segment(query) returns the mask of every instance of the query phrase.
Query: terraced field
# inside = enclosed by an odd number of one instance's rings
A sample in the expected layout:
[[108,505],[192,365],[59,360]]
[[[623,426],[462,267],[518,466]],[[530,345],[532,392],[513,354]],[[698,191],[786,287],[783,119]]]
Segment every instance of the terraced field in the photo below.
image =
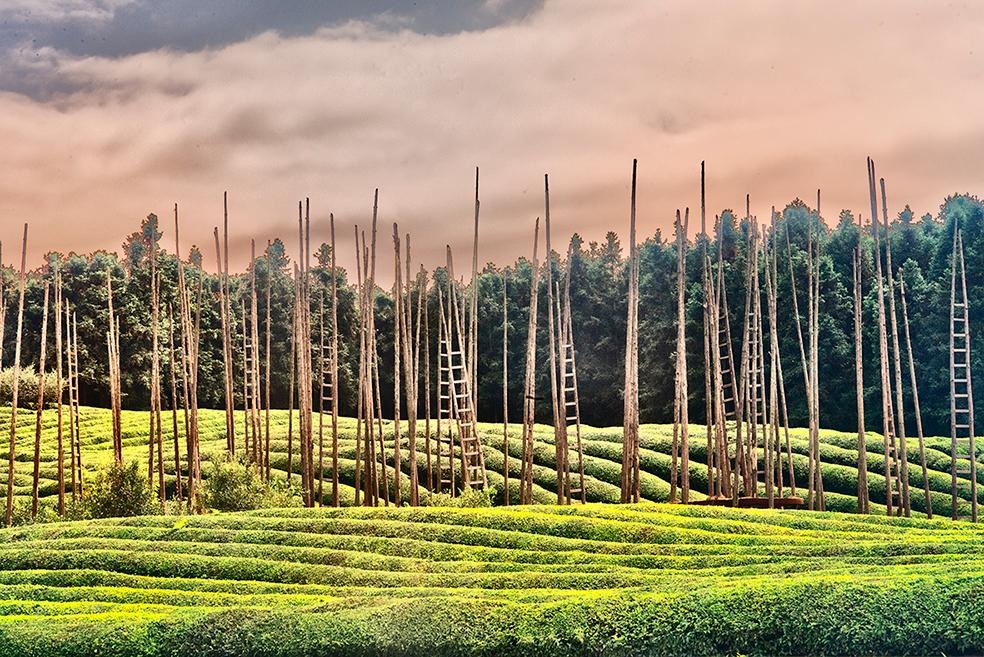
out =
[[[621,428],[584,428],[588,501],[617,502],[621,439]],[[851,511],[855,508],[856,472],[856,434],[824,431],[822,449],[824,482],[831,510]],[[665,425],[642,425],[642,497],[648,501],[668,500],[672,427]],[[84,463],[88,471],[107,465],[111,458],[110,414],[108,410],[84,407],[81,411],[81,436]],[[554,451],[551,428],[537,425],[535,450],[534,495],[538,502],[554,502]],[[935,512],[949,514],[949,438],[930,438],[927,442],[931,485]],[[21,412],[17,418],[21,446],[17,455],[16,493],[25,499],[30,495],[34,414]],[[122,417],[126,458],[145,459],[148,416],[145,412],[125,411]],[[44,425],[41,495],[49,497],[56,493],[55,447],[55,413],[47,412]],[[206,457],[224,451],[224,412],[208,410],[202,412],[200,426],[203,453]],[[867,458],[872,501],[884,501],[884,462],[879,434],[869,434]],[[502,489],[502,446],[501,424],[482,424],[491,483]],[[286,478],[288,417],[286,411],[271,412],[273,465],[280,475]],[[355,421],[348,418],[341,418],[341,481],[352,483],[355,469]],[[706,485],[705,450],[698,438],[691,447],[691,482],[697,492]],[[795,464],[798,480],[806,480],[806,430],[792,430]],[[518,492],[520,432],[517,426],[510,432],[511,484],[515,496]],[[924,510],[918,469],[910,469],[914,509]],[[173,485],[173,459],[169,459],[171,436],[169,418],[165,417],[165,452],[169,485]],[[9,413],[0,410],[0,436],[9,432]],[[343,500],[351,501],[355,493],[350,485],[342,485]],[[918,464],[915,440],[910,440],[910,463]],[[418,463],[422,473],[426,463],[421,438]],[[692,435],[700,437],[703,427],[694,425]],[[183,429],[179,429],[179,440],[184,444]],[[969,494],[969,483],[964,486],[964,495]],[[403,437],[404,454],[409,446]],[[299,468],[296,452],[293,467]],[[6,449],[0,452],[6,458]]]
[[[621,449],[621,428],[585,428],[583,433],[586,457],[587,495],[591,502],[618,502]],[[850,512],[856,508],[856,434],[824,431],[822,435],[823,475],[829,510]],[[664,425],[642,425],[641,432],[642,497],[657,502],[668,500],[672,427]],[[86,408],[81,409],[81,436],[84,466],[89,470],[107,465],[111,459],[110,412],[104,409]],[[949,438],[929,438],[927,444],[934,512],[941,515],[950,514]],[[550,426],[536,427],[534,499],[542,503],[555,502],[554,448]],[[18,416],[20,446],[17,452],[15,490],[22,504],[30,501],[35,414],[21,411]],[[52,502],[57,491],[55,421],[54,411],[44,415],[43,453],[41,494]],[[354,499],[355,420],[341,419],[341,473],[343,503]],[[884,462],[881,436],[873,433],[868,436],[867,460],[873,512],[885,511],[876,503],[884,502]],[[147,412],[123,412],[125,457],[136,459],[146,459]],[[501,491],[503,458],[501,424],[482,424],[490,482]],[[223,411],[202,411],[200,427],[203,455],[221,454],[225,447]],[[272,461],[279,477],[286,477],[288,416],[285,410],[271,413]],[[694,491],[706,489],[705,449],[702,443],[703,427],[692,426],[691,479]],[[916,441],[910,439],[909,450],[913,508],[919,512],[925,509]],[[805,429],[791,431],[797,481],[807,481],[807,442]],[[520,426],[511,428],[510,453],[511,487],[514,500],[518,498]],[[169,414],[164,414],[165,452],[169,485],[173,486],[173,463]],[[9,411],[0,408],[0,437],[9,433]],[[423,480],[426,460],[420,438],[418,464]],[[960,489],[965,498],[969,495],[969,482],[964,482]],[[183,422],[179,419],[180,441],[184,452]],[[984,503],[984,485],[979,488],[980,501]],[[984,460],[981,465],[978,477],[984,477]],[[6,460],[5,439],[0,454]],[[405,456],[408,448],[405,434],[403,444]],[[296,453],[292,465],[299,470]],[[410,468],[404,455],[404,472]]]
[[623,506],[592,504],[582,507],[292,509],[186,517],[148,517],[48,524],[0,531],[0,655],[450,655],[957,654],[974,652],[984,644],[984,530],[969,523],[793,511],[762,511],[654,504]]

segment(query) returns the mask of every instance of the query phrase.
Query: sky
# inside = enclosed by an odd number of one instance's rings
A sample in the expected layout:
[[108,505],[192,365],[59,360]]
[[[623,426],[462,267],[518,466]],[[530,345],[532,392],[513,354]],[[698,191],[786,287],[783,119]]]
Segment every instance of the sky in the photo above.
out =
[[379,188],[381,281],[391,280],[392,223],[411,235],[413,259],[430,267],[443,263],[445,243],[452,246],[462,269],[470,262],[475,166],[480,167],[480,261],[505,263],[531,254],[533,221],[543,214],[543,175],[549,172],[554,248],[561,250],[572,232],[599,241],[610,229],[627,236],[631,159],[639,159],[638,219],[640,236],[670,232],[675,209],[699,210],[699,163],[706,160],[708,221],[725,208],[743,209],[746,192],[759,217],[795,198],[814,199],[819,187],[828,223],[844,208],[867,214],[866,156],[872,156],[887,184],[891,214],[910,204],[916,213],[936,212],[946,194],[981,191],[984,162],[984,3],[890,0],[861,3],[596,0],[277,1],[7,0],[0,5],[0,233],[6,265],[14,261],[23,222],[30,222],[29,256],[34,267],[47,251],[115,250],[150,211],[162,216],[165,247],[173,249],[172,211],[180,204],[183,250],[198,243],[214,271],[212,228],[222,222],[222,194],[228,192],[233,263],[247,262],[250,242],[282,237],[294,253],[298,199],[311,197],[313,241],[327,241],[329,211],[335,215],[340,265],[354,266],[353,226],[370,222],[373,189]]

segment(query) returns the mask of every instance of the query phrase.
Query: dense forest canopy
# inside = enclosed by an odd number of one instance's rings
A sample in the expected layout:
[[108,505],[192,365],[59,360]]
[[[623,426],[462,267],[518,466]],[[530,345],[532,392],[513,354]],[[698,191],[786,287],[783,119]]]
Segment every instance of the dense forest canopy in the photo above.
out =
[[[44,280],[53,281],[55,267],[61,267],[65,296],[78,316],[82,403],[108,406],[106,338],[107,314],[106,271],[112,272],[115,305],[120,318],[124,407],[148,407],[151,340],[149,294],[151,240],[159,240],[163,336],[167,336],[169,308],[177,308],[177,260],[153,214],[123,243],[123,253],[49,254],[44,266],[30,274],[27,285],[22,364],[36,366],[39,350]],[[949,434],[948,347],[951,243],[955,225],[963,231],[971,313],[973,371],[980,375],[984,361],[984,204],[975,197],[960,195],[947,198],[936,216],[915,217],[907,205],[890,225],[893,268],[905,283],[912,333],[913,353],[926,431]],[[798,198],[777,214],[779,245],[778,325],[791,424],[806,424],[805,397],[790,287],[790,257],[802,295],[807,230],[819,222],[822,242],[820,323],[820,381],[821,425],[826,428],[856,428],[853,335],[852,252],[859,236],[858,218],[843,210],[832,226]],[[582,419],[597,426],[622,423],[622,365],[624,361],[627,277],[622,244],[613,231],[601,242],[585,243],[577,234],[571,238],[572,308]],[[658,232],[640,245],[640,401],[642,422],[672,422],[676,317],[676,257],[674,241]],[[511,420],[519,422],[532,264],[524,257],[507,267],[487,264],[479,276],[478,382],[480,419],[498,420],[502,412],[502,284],[507,284]],[[266,287],[270,275],[272,315],[272,405],[287,407],[290,365],[290,319],[293,300],[292,263],[281,240],[274,241],[256,263],[261,336],[265,336]],[[219,276],[201,271],[202,254],[194,247],[183,265],[194,303],[201,278],[202,338],[198,396],[203,407],[223,407]],[[704,421],[702,326],[701,245],[699,235],[688,249],[687,329],[692,421]],[[865,217],[863,277],[865,385],[868,427],[880,427],[877,303],[873,288],[874,242]],[[355,278],[339,268],[339,389],[342,414],[354,414],[358,347]],[[740,348],[748,220],[727,209],[720,215],[728,301],[736,353]],[[375,297],[384,409],[392,410],[393,302],[389,292],[379,289]],[[2,364],[12,364],[16,314],[16,271],[3,268],[6,328]],[[537,395],[549,399],[546,303],[539,304]],[[320,295],[330,291],[330,248],[325,244],[316,252],[312,301],[315,326]],[[434,281],[446,284],[446,272],[439,268],[430,275],[428,291],[432,376],[436,377],[438,305]],[[242,336],[242,296],[248,292],[248,273],[232,277],[234,336]],[[550,254],[555,280],[567,265],[565,254]],[[550,405],[543,401],[538,408],[539,420],[550,421]],[[236,354],[236,382],[241,381],[242,357]],[[906,411],[913,412],[906,375]],[[712,237],[707,249],[717,254],[717,239]],[[978,396],[977,413],[984,411],[984,396]],[[546,298],[544,277],[540,276],[541,300]],[[165,352],[162,375],[169,377]]]

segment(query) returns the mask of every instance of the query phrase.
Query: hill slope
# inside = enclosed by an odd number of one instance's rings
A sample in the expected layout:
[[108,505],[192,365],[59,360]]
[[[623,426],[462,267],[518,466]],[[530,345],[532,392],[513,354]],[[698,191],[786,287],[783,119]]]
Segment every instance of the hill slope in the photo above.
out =
[[[622,428],[583,428],[587,496],[592,502],[618,502]],[[830,510],[850,512],[856,509],[856,434],[824,431],[821,436],[824,484]],[[642,498],[658,502],[669,499],[671,425],[642,425],[641,434]],[[89,470],[107,465],[111,460],[111,415],[107,409],[81,408],[81,437],[84,467]],[[949,438],[928,438],[927,445],[929,476],[935,514],[950,515]],[[550,426],[536,426],[534,493],[537,502],[550,503],[556,502],[553,435]],[[22,504],[30,501],[35,413],[22,410],[18,415],[18,441],[15,490]],[[48,410],[44,416],[40,494],[52,501],[57,493],[56,452],[56,414]],[[340,469],[343,503],[352,502],[355,465],[355,419],[340,419]],[[125,410],[122,419],[126,459],[145,460],[149,413]],[[870,432],[867,443],[870,493],[874,512],[884,512],[884,464],[881,436]],[[481,423],[491,484],[502,489],[503,442],[501,424]],[[224,452],[224,411],[205,410],[201,412],[200,429],[204,458]],[[272,464],[279,476],[286,478],[288,421],[287,411],[271,411]],[[691,427],[691,483],[697,499],[706,486],[705,451],[702,426]],[[925,507],[916,439],[909,439],[911,493],[913,509],[921,512]],[[805,429],[791,430],[796,478],[802,484],[807,479],[807,442]],[[510,426],[510,474],[513,499],[518,499],[521,426]],[[165,460],[169,486],[173,486],[172,420],[169,412],[163,413]],[[425,482],[424,422],[418,425],[418,461],[421,482]],[[0,408],[0,437],[9,434],[9,410]],[[330,418],[325,418],[326,466],[330,468]],[[295,413],[293,469],[299,472]],[[406,426],[403,422],[404,473],[408,472]],[[178,414],[179,440],[184,459],[183,418]],[[242,412],[237,413],[238,441],[242,442]],[[0,458],[7,459],[6,439],[2,439]],[[969,491],[969,481],[960,486],[965,502]],[[984,461],[980,461],[979,477],[984,478]],[[980,486],[979,500],[984,503],[984,486]],[[384,429],[391,431],[390,423],[384,423]]]
[[907,520],[800,511],[762,511],[647,504],[477,509],[294,509],[180,518],[148,517],[51,524],[0,531],[0,655],[340,655],[719,654],[955,654],[984,645],[979,596],[984,583],[984,528],[945,520]]
[[[829,510],[850,512],[856,509],[857,471],[857,435],[825,430],[821,436],[824,484]],[[587,495],[590,502],[618,502],[622,428],[602,428],[583,427]],[[643,425],[640,430],[642,442],[642,498],[656,502],[668,501],[672,425]],[[112,459],[111,413],[106,409],[82,407],[81,412],[82,461],[87,471],[106,466]],[[949,438],[928,438],[927,445],[930,484],[935,514],[950,515]],[[556,503],[554,464],[553,430],[548,426],[536,426],[534,496],[540,503]],[[30,503],[35,413],[23,410],[18,413],[18,441],[15,489],[21,504]],[[57,492],[57,432],[55,412],[44,412],[40,494],[52,503]],[[340,472],[343,503],[352,502],[355,473],[355,419],[340,418]],[[874,513],[884,512],[885,486],[881,435],[870,432],[867,443],[868,476]],[[123,411],[124,456],[128,459],[146,460],[148,413],[137,411]],[[223,411],[205,410],[201,412],[200,429],[204,458],[224,452],[225,446],[225,418]],[[502,490],[502,424],[481,423],[481,429],[491,484]],[[272,464],[278,475],[286,479],[288,420],[287,411],[271,411]],[[691,426],[691,485],[698,500],[707,482],[702,425]],[[925,510],[916,440],[908,439],[913,510]],[[797,482],[807,481],[807,442],[805,429],[793,429],[791,435]],[[510,482],[514,500],[518,497],[521,426],[510,426]],[[169,486],[174,486],[173,437],[170,412],[163,413],[164,455]],[[418,463],[422,484],[426,478],[423,421],[418,428]],[[326,418],[326,478],[330,478],[330,418]],[[0,437],[9,434],[9,410],[0,409]],[[178,420],[182,459],[185,453],[183,419],[179,413]],[[299,472],[295,413],[293,469]],[[406,425],[403,429],[404,474],[408,472]],[[960,486],[964,501],[969,493],[969,481]],[[6,439],[0,448],[0,458],[7,461]],[[979,478],[984,478],[984,461],[980,460]],[[237,413],[241,441],[242,412]],[[978,496],[984,503],[984,486],[980,486]],[[391,431],[391,423],[384,423],[384,429]]]

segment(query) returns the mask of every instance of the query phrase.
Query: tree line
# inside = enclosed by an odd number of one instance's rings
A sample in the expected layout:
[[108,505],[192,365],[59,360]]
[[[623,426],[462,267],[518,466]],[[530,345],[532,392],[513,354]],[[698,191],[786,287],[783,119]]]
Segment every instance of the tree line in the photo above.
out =
[[[225,405],[219,289],[221,278],[196,246],[179,262],[153,214],[122,245],[121,254],[101,251],[86,255],[50,253],[27,280],[22,365],[38,368],[45,280],[51,283],[60,269],[65,297],[78,317],[80,402],[107,407],[110,402],[106,332],[108,324],[106,275],[112,275],[115,312],[119,316],[122,406],[143,410],[149,407],[151,361],[150,254],[156,252],[160,291],[160,333],[167,336],[169,317],[178,316],[177,273],[181,265],[195,306],[201,304],[199,405],[218,409]],[[846,209],[831,223],[798,198],[775,213],[776,235],[779,240],[778,326],[791,425],[806,425],[807,409],[791,296],[790,266],[799,274],[805,265],[808,230],[820,230],[819,390],[822,427],[850,431],[856,429],[852,257],[861,232],[865,395],[868,427],[880,426],[880,384],[874,242],[868,216],[862,222]],[[959,225],[964,239],[971,324],[973,373],[984,372],[984,202],[966,194],[947,197],[936,214],[917,217],[907,205],[889,226],[894,274],[904,280],[912,333],[912,347],[926,433],[949,435],[949,343],[950,259],[954,227]],[[609,232],[603,241],[586,242],[575,233],[568,248],[540,258],[541,267],[552,267],[555,281],[568,269],[582,421],[597,426],[621,425],[628,281],[627,260],[616,232]],[[487,263],[477,278],[478,418],[488,421],[502,420],[503,283],[507,286],[510,422],[521,422],[532,262],[524,257],[506,266]],[[641,422],[672,422],[677,319],[675,239],[658,231],[639,244],[639,377]],[[708,227],[709,237],[695,236],[687,250],[686,329],[691,421],[704,422],[702,240],[708,240],[708,252],[716,255],[720,236],[735,353],[741,348],[749,218],[725,209],[717,218],[721,230]],[[288,408],[290,391],[293,264],[283,240],[272,241],[254,263],[260,307],[265,308],[269,280],[271,321],[260,315],[261,347],[268,329],[271,333],[271,399],[273,407]],[[340,413],[355,415],[359,344],[358,293],[346,270],[337,268]],[[394,301],[389,292],[378,288],[374,297],[383,409],[393,409]],[[16,317],[16,271],[3,267],[4,366],[11,365]],[[321,296],[331,294],[330,247],[325,243],[316,250],[312,269],[311,313],[316,327]],[[242,296],[248,294],[249,272],[231,277],[235,381],[242,382],[241,352]],[[537,396],[549,400],[547,307],[539,304]],[[444,267],[430,273],[425,299],[431,327],[439,326],[437,285],[448,284]],[[435,402],[439,332],[430,331],[431,383],[419,382]],[[538,421],[550,422],[550,404],[537,404]],[[913,413],[906,376],[906,413]],[[976,413],[984,412],[984,396],[977,396]],[[540,294],[546,298],[546,276],[540,275]],[[160,376],[169,377],[165,355]],[[242,406],[242,389],[236,388],[237,406]],[[165,386],[165,406],[173,403]],[[194,294],[201,278],[203,295]]]

